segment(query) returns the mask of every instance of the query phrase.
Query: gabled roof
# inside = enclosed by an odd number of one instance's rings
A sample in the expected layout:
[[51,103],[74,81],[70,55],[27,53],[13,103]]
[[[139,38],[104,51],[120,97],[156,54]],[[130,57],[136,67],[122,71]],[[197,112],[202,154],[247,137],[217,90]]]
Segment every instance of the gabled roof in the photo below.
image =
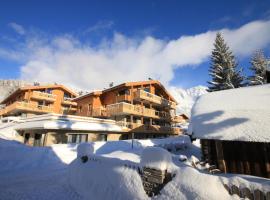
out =
[[129,87],[133,86],[135,87],[141,85],[149,85],[149,84],[158,86],[159,87],[163,90],[164,90],[167,95],[169,96],[172,101],[176,102],[176,100],[174,98],[165,88],[159,81],[155,80],[150,80],[148,81],[144,81],[130,82],[126,82],[112,87],[101,91],[90,92],[90,93],[83,95],[77,98],[76,99],[76,100],[87,97],[93,95],[100,95],[105,93],[111,91],[124,87]]
[[191,133],[192,131],[195,138],[204,139],[227,140],[257,142],[270,142],[270,84],[266,84],[264,85],[247,87],[208,93],[200,97],[193,107],[191,119]]
[[60,88],[69,93],[75,96],[76,97],[79,95],[65,86],[63,85],[40,85],[38,86],[27,86],[21,87],[16,90],[13,92],[3,100],[0,104],[3,104],[11,98],[15,96],[21,92],[24,91],[30,90],[34,90],[47,89]]

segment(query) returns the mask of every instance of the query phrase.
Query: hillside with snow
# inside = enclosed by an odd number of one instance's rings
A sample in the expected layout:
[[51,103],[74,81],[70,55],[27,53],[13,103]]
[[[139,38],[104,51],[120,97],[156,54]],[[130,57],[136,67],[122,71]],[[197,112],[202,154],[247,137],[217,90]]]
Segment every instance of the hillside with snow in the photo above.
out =
[[174,87],[169,88],[169,92],[171,93],[178,103],[177,109],[177,113],[180,114],[185,114],[190,117],[190,113],[193,105],[198,98],[200,96],[206,93],[207,93],[207,87],[203,86],[199,85],[201,86],[198,86],[187,89],[180,88]]
[[0,101],[1,101],[11,93],[17,89],[17,88],[27,85],[32,84],[34,84],[23,80],[0,80]]

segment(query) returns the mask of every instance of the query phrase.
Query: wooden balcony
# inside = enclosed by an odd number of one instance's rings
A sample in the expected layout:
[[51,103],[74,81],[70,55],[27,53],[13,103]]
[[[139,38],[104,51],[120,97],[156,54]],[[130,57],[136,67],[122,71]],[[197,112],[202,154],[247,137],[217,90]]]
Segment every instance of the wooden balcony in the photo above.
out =
[[129,114],[140,116],[158,119],[162,118],[168,120],[169,122],[171,118],[169,113],[164,111],[157,111],[153,109],[146,108],[142,106],[138,105],[133,105],[128,103],[122,102],[120,103],[112,104],[107,106],[106,110],[107,112],[107,116],[127,115],[131,115]]
[[141,100],[139,99],[145,100],[152,103],[163,106],[168,107],[170,107],[172,109],[176,109],[176,103],[172,101],[170,101],[166,99],[151,93],[147,92],[143,90],[140,89],[135,92],[134,93],[134,99],[137,100]]
[[15,113],[19,111],[26,111],[36,113],[48,113],[53,112],[53,109],[51,107],[47,106],[39,105],[31,103],[25,102],[20,102],[18,101],[5,107],[0,110],[0,115],[4,115],[10,113]]
[[133,115],[149,117],[155,118],[159,118],[160,117],[156,115],[155,110],[146,108],[138,105],[133,105],[128,103],[122,102],[120,103],[119,103],[108,105],[106,109],[107,111],[108,116],[122,115],[127,114],[133,114]]
[[118,121],[117,124],[125,128],[129,131],[139,132],[146,133],[157,133],[178,135],[182,133],[181,129],[178,127],[163,126],[155,125],[146,125],[139,123],[133,123],[122,121]]
[[96,108],[92,109],[92,113],[91,116],[94,117],[107,117],[107,112],[105,108],[103,107],[98,107],[100,108]]
[[131,95],[126,94],[122,95],[116,96],[116,102],[118,102],[129,101],[130,103],[131,99]]
[[56,100],[56,95],[48,93],[37,91],[33,91],[31,98],[34,99],[40,100],[44,100],[48,101],[53,102]]
[[186,120],[182,117],[178,115],[171,117],[171,121],[175,123],[182,123],[188,121]]
[[63,114],[74,114],[77,110],[77,108],[73,107],[62,107],[61,109]]
[[73,99],[74,98],[64,97],[62,103],[64,105],[70,105],[77,106],[77,103],[72,101]]

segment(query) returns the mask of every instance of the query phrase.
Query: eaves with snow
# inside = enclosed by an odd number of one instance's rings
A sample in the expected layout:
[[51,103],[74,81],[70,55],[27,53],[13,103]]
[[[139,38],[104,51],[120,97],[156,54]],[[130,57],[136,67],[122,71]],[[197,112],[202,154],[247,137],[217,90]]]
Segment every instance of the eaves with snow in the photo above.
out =
[[270,84],[266,84],[264,85],[241,88],[208,93],[200,97],[195,104],[192,111],[191,121],[192,125],[190,130],[195,138],[204,139],[227,140],[257,142],[270,142]]
[[56,114],[50,113],[52,114],[36,115],[38,116],[29,117],[23,120],[19,123],[15,125],[14,129],[17,130],[53,130],[62,130],[76,132],[90,132],[88,131],[95,132],[123,132],[122,127],[118,126],[114,120],[102,119],[93,118],[89,117],[85,117],[69,115],[64,115]]

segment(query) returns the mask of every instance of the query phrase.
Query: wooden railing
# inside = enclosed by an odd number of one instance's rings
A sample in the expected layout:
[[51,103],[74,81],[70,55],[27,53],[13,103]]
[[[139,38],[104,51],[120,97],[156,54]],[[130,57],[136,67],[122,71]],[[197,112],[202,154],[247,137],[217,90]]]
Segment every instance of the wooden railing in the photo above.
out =
[[74,99],[69,97],[64,97],[62,103],[63,104],[77,106],[77,103],[72,101]]
[[170,101],[166,99],[151,93],[147,92],[143,90],[140,89],[134,92],[134,99],[143,99],[156,104],[170,107],[173,109],[177,108],[176,107],[176,103],[172,101]]
[[106,117],[107,116],[107,112],[105,108],[103,107],[97,107],[99,108],[95,108],[92,110],[92,114],[90,114],[94,117]]
[[122,95],[116,96],[116,102],[130,101],[131,101],[131,95],[126,94]]
[[172,134],[179,134],[181,133],[181,129],[178,127],[163,126],[157,125],[145,125],[141,123],[134,123],[122,121],[115,122],[120,126],[125,127],[131,130],[133,129],[137,129],[138,127],[138,131],[151,132],[156,132]]
[[107,109],[107,114],[108,116],[112,116],[126,114],[131,114],[135,115],[148,117],[155,118],[162,118],[170,120],[170,113],[163,111],[157,111],[153,109],[146,108],[140,105],[135,105],[123,102],[119,103],[113,104],[107,106],[106,111]]
[[18,101],[11,104],[0,110],[0,115],[2,115],[8,113],[12,111],[18,110],[22,110],[26,111],[35,112],[46,113],[53,112],[52,108],[48,106],[33,104],[35,103],[21,102]]
[[56,99],[56,95],[44,92],[37,91],[33,91],[32,95],[31,97],[35,99],[39,99],[51,101],[55,101]]
[[141,116],[145,116],[150,117],[157,118],[159,117],[155,114],[155,110],[146,108],[139,105],[133,105],[128,103],[122,102],[120,103],[119,103],[108,105],[106,109],[107,109],[108,116],[112,116],[126,114],[132,114]]
[[77,108],[73,107],[62,107],[61,109],[63,114],[68,114],[73,113],[77,111]]

